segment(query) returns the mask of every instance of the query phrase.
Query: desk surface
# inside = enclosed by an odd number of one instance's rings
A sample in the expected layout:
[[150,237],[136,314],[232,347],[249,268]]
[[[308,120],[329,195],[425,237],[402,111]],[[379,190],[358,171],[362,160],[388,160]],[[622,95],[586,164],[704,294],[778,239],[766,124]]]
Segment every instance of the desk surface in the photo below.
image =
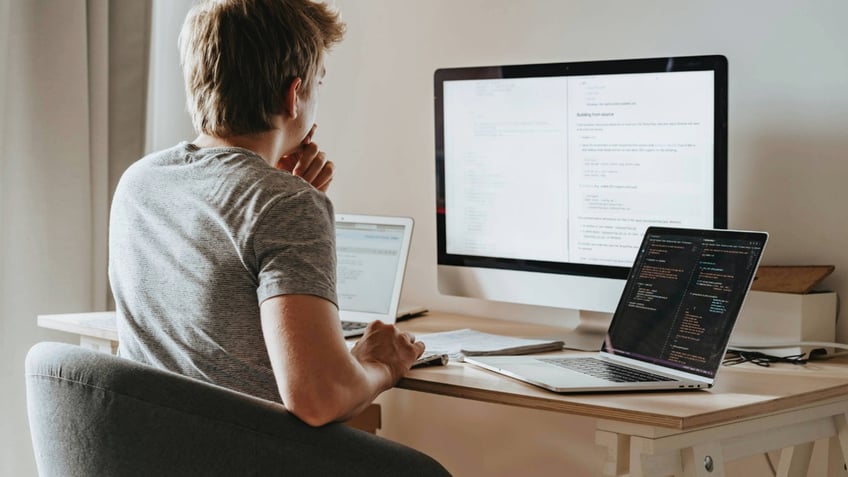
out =
[[[843,358],[809,363],[804,366],[781,364],[766,368],[745,364],[721,368],[714,389],[661,392],[569,394],[558,394],[463,363],[452,362],[446,366],[413,369],[397,384],[399,388],[435,394],[579,415],[677,430],[687,430],[729,423],[819,403],[848,394],[848,363]],[[436,312],[399,323],[401,328],[418,334],[462,328],[473,328],[485,332],[528,337],[551,336],[568,330],[537,325],[479,318]],[[108,312],[38,316],[38,326],[116,341],[118,333],[107,325],[115,314]]]
[[57,330],[80,335],[108,340],[118,342],[118,336],[115,321],[115,312],[108,311],[106,312],[76,313],[61,314],[39,315],[37,318],[37,324],[39,327]]
[[[558,394],[466,364],[452,363],[447,366],[412,370],[396,387],[443,395],[573,414],[679,430],[685,430],[733,422],[828,400],[848,393],[848,364],[844,359],[809,363],[805,366],[782,364],[764,368],[749,363],[733,366],[722,366],[714,388],[707,390],[687,390],[665,392]],[[440,313],[433,314],[400,324],[404,329],[417,333],[469,327],[489,332],[531,337],[552,335],[562,329]]]

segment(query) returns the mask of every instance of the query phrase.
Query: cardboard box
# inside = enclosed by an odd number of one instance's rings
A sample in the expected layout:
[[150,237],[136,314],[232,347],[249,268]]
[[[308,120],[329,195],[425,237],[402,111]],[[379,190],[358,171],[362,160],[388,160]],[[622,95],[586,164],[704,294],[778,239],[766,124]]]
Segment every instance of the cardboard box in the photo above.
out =
[[[748,294],[730,340],[730,347],[741,347],[745,344],[763,344],[779,342],[836,342],[837,292],[788,293],[759,291],[752,290]],[[818,346],[795,346],[770,349],[757,350],[775,356],[789,356],[813,351],[820,352],[833,353],[834,349]]]

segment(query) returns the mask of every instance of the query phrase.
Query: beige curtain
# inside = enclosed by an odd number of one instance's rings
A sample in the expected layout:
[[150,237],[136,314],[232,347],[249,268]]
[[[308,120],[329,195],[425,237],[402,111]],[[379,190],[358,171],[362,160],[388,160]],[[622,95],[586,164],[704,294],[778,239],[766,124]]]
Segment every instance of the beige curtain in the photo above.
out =
[[0,397],[0,475],[36,475],[26,419],[23,362],[28,348],[36,342],[48,339],[74,341],[74,336],[43,331],[36,326],[36,315],[41,314],[103,310],[108,306],[107,255],[108,206],[114,183],[125,167],[143,153],[150,16],[149,0],[0,0]]

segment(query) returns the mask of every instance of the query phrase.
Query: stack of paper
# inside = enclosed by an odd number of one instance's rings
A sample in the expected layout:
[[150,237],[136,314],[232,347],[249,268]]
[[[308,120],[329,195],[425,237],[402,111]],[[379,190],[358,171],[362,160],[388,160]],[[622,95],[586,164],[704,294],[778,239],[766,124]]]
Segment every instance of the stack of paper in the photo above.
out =
[[470,329],[461,329],[452,331],[434,333],[417,336],[417,339],[425,343],[427,352],[446,354],[453,358],[460,358],[464,356],[506,355],[517,355],[562,350],[564,342],[560,340],[536,339],[520,338],[486,333]]

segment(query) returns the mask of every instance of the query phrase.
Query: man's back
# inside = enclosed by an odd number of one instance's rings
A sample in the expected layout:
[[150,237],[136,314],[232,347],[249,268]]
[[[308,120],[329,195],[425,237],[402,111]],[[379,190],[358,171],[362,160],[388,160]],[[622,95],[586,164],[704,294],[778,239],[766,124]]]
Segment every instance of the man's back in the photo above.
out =
[[320,86],[325,75],[324,54],[343,37],[344,27],[336,11],[314,0],[217,0],[197,2],[187,15],[180,33],[179,46],[187,99],[186,106],[198,135],[193,141],[141,160],[124,174],[114,197],[110,242],[110,278],[116,301],[122,355],[269,399],[282,400],[291,413],[314,427],[349,419],[364,410],[382,392],[392,387],[424,352],[424,344],[392,325],[374,321],[351,350],[345,345],[336,304],[333,209],[324,193],[333,180],[335,166],[313,140]]
[[325,195],[291,174],[273,169],[259,156],[240,148],[198,149],[190,144],[184,143],[140,160],[123,175],[113,201],[110,235],[110,277],[117,307],[121,355],[268,399],[280,400],[262,334],[259,304],[268,297],[292,293],[316,295],[335,302],[335,262],[332,206]]

